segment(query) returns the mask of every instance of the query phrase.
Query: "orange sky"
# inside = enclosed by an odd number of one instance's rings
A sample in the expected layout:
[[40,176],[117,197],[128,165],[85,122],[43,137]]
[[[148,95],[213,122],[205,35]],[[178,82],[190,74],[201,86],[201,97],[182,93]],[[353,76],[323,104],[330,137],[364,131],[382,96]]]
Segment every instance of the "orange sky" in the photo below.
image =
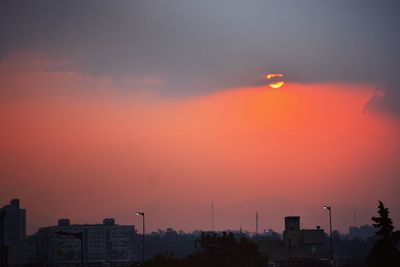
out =
[[[60,63],[35,55],[16,54],[0,62],[0,88],[4,89],[0,99],[0,189],[0,203],[5,204],[12,197],[20,197],[24,208],[28,208],[28,221],[30,233],[40,226],[54,224],[59,217],[69,217],[74,223],[99,222],[105,217],[115,217],[118,222],[140,224],[140,219],[134,216],[135,210],[145,210],[150,230],[169,227],[185,230],[210,229],[210,202],[216,203],[216,229],[239,228],[240,223],[247,230],[254,231],[254,215],[257,210],[260,214],[260,228],[282,230],[284,215],[302,215],[304,227],[327,226],[327,213],[320,207],[326,203],[335,207],[334,227],[344,231],[354,222],[353,211],[357,211],[359,224],[370,223],[369,218],[376,214],[378,198],[388,206],[397,225],[400,219],[399,191],[400,125],[398,120],[382,115],[371,114],[364,111],[364,104],[376,93],[373,84],[303,84],[289,83],[280,89],[272,89],[267,86],[225,89],[216,93],[179,98],[133,88],[129,90],[117,86],[108,77],[92,77],[79,73],[49,68]],[[147,76],[142,83],[162,82]],[[130,77],[126,81],[138,79]]]

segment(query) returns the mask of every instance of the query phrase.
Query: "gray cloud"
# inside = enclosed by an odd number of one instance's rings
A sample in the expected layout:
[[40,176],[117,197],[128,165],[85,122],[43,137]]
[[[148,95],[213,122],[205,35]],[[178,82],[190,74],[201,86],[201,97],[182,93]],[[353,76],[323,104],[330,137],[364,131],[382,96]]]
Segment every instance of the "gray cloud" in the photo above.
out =
[[400,5],[397,0],[375,1],[370,0],[338,1],[320,1],[316,0],[294,1],[271,0],[237,1],[233,0],[225,1],[150,0],[142,1],[55,1],[5,1],[0,2],[0,59],[11,51],[20,50],[44,53],[52,57],[66,59],[72,63],[70,67],[93,75],[110,75],[116,80],[127,75],[161,78],[167,82],[161,89],[167,94],[195,94],[233,86],[254,85],[264,82],[260,78],[263,73],[277,71],[287,73],[290,80],[301,82],[322,82],[333,81],[356,82],[371,82],[385,90],[386,96],[370,100],[370,110],[388,110],[399,114],[400,96],[398,75],[400,56],[400,35],[398,31],[400,24]]

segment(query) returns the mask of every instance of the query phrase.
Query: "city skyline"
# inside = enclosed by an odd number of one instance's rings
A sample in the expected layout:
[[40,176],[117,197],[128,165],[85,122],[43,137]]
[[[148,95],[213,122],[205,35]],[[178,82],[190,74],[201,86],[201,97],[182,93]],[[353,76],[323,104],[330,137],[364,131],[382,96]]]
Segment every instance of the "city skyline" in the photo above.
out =
[[[57,223],[49,225],[42,225],[32,233],[27,233],[27,228],[28,228],[26,215],[27,210],[21,206],[20,199],[14,198],[7,204],[0,208],[3,222],[5,237],[4,243],[15,245],[15,243],[25,240],[30,237],[40,234],[40,233],[49,229],[53,229],[53,232],[57,230],[57,226],[62,228],[65,227],[70,227],[73,231],[76,227],[97,226],[116,226],[131,227],[135,233],[141,235],[143,231],[136,231],[137,225],[122,225],[117,223],[114,217],[104,217],[101,221],[81,223],[81,222],[72,221],[67,217],[58,218]],[[349,232],[340,232],[336,229],[332,230],[338,234],[352,236],[350,235],[358,236],[358,238],[366,239],[374,234],[374,228],[371,224],[359,225],[357,222],[356,213],[354,213],[354,223],[348,228]],[[259,223],[259,212],[255,212],[254,225],[255,229],[244,229],[240,223],[239,229],[234,228],[228,229],[215,229],[215,232],[222,232],[226,231],[241,232],[255,236],[270,233],[283,233],[288,226],[282,228],[280,232],[270,228],[258,229]],[[292,225],[287,223],[288,218],[290,222],[293,218],[296,225],[296,229],[301,230],[312,230],[319,229],[324,231],[320,224],[313,227],[304,226],[303,220],[300,224],[300,216],[296,215],[286,215],[280,219],[287,225]],[[189,231],[186,233],[207,232],[213,232],[215,222],[214,205],[212,202],[211,207],[211,221],[209,229],[196,229],[193,231]],[[163,228],[165,229],[157,229],[157,231],[150,231],[146,233],[150,235],[165,231],[174,230],[172,231],[182,232],[181,230],[168,227]],[[323,206],[323,208],[332,211],[333,207],[329,206]],[[136,212],[135,215],[140,215],[144,216],[144,212]],[[143,221],[141,221],[142,226],[143,228]],[[328,231],[324,233],[328,235]],[[364,233],[365,236],[361,237]]]
[[[285,214],[283,211],[270,214],[268,217],[262,216],[264,212],[254,212],[251,217],[249,211],[246,215],[250,218],[242,218],[238,223],[234,222],[227,228],[216,223],[215,217],[219,217],[233,219],[233,215],[238,207],[233,205],[229,207],[216,207],[220,213],[215,214],[214,204],[206,206],[207,211],[203,210],[201,214],[208,213],[209,224],[202,228],[190,227],[193,225],[189,223],[189,228],[183,229],[176,228],[172,225],[159,225],[154,228],[155,223],[151,221],[147,222],[149,229],[149,234],[161,230],[165,230],[169,228],[179,231],[191,232],[196,231],[210,231],[214,228],[215,231],[242,231],[255,234],[257,225],[259,225],[259,233],[267,232],[271,230],[281,233],[284,229],[282,225],[283,218],[289,216],[300,216],[300,213],[293,212]],[[300,226],[301,229],[314,229],[321,227],[328,232],[329,226],[326,214],[322,211],[322,224],[320,220],[321,216],[305,216],[306,220],[303,219]],[[338,231],[342,234],[348,233],[353,228],[372,224],[368,221],[365,223],[357,218],[356,211],[352,212],[352,222],[342,227],[338,227],[334,224],[334,231]],[[63,220],[71,221],[69,216],[60,216],[56,220],[43,225],[33,226],[26,223],[25,227],[29,236],[35,234],[42,228],[49,227]],[[88,221],[72,221],[72,225],[92,225],[103,224],[103,221],[115,217],[105,214],[103,217]],[[143,223],[134,216],[131,220],[121,220],[121,224],[133,224],[136,228]],[[268,221],[272,222],[281,223],[280,227],[275,228],[268,226]],[[25,214],[30,214],[29,209],[25,209],[25,205],[22,205]],[[333,207],[334,216],[337,216],[337,207]],[[194,210],[198,211],[203,208],[199,205]],[[27,220],[29,223],[29,218],[25,218],[24,214],[24,225]],[[347,209],[345,214],[349,215],[351,210]],[[299,210],[304,209],[299,204]],[[10,205],[5,203],[4,208]],[[16,199],[19,204],[20,199]],[[148,214],[153,215],[151,211]],[[135,211],[133,215],[137,215]],[[395,216],[392,211],[392,216]],[[261,215],[261,223],[260,220],[260,213]],[[157,215],[153,218],[158,218]]]
[[[255,230],[255,212],[259,213],[259,229],[282,230],[282,217],[290,215],[301,216],[304,227],[314,228],[316,223],[327,230],[329,222],[324,205],[332,206],[333,228],[345,232],[353,224],[356,211],[358,225],[370,224],[379,199],[389,206],[396,228],[400,221],[400,82],[398,74],[400,58],[400,38],[398,32],[400,4],[391,0],[381,1],[365,0],[320,2],[312,0],[301,2],[256,0],[252,2],[234,1],[121,1],[112,4],[108,1],[5,1],[0,2],[0,168],[0,205],[18,197],[27,211],[28,232],[33,233],[39,226],[52,225],[60,218],[69,217],[73,222],[92,223],[111,216],[124,224],[140,225],[141,220],[134,212],[145,211],[148,231],[170,227],[186,231],[211,228],[211,203],[215,203],[215,230],[235,229]],[[274,88],[269,85],[268,74],[280,79]]]

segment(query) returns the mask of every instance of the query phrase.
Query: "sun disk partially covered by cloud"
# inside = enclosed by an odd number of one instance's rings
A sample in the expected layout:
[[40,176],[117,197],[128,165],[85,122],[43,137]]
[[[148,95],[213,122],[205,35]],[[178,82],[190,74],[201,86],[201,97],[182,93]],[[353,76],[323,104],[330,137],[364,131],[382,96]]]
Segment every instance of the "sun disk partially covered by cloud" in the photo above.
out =
[[267,74],[263,76],[263,77],[267,79],[269,83],[268,84],[270,87],[276,89],[281,87],[286,83],[282,80],[284,75],[279,73],[274,73],[276,74]]

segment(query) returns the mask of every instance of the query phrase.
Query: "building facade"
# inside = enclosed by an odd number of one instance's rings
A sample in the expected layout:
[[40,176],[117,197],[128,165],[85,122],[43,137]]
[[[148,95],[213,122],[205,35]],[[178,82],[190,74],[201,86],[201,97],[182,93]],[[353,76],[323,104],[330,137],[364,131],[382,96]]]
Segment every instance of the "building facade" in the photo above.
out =
[[70,224],[69,219],[60,219],[58,225],[40,228],[37,234],[38,246],[38,259],[39,263],[48,266],[79,265],[81,261],[81,246],[83,246],[83,260],[86,265],[98,265],[111,264],[128,265],[137,260],[135,241],[136,234],[134,225],[116,225],[114,219],[103,219],[103,224]]

